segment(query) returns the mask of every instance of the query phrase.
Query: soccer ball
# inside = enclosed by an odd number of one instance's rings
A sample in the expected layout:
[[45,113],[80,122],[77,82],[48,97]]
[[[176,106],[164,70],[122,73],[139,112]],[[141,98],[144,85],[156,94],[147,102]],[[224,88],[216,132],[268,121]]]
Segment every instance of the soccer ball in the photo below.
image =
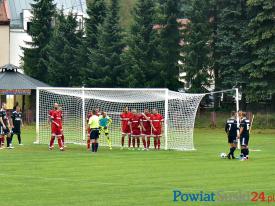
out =
[[220,158],[225,159],[227,157],[226,153],[221,153],[220,156]]

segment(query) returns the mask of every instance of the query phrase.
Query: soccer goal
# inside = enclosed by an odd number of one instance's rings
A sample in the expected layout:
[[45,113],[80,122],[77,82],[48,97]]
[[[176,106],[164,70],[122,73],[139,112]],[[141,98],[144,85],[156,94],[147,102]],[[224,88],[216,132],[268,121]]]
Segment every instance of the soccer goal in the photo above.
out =
[[[36,133],[37,143],[44,144],[48,144],[51,133],[48,121],[48,112],[53,106],[55,102],[61,105],[63,113],[63,126],[66,143],[86,144],[87,135],[86,128],[87,124],[86,119],[89,111],[98,107],[102,111],[107,112],[107,115],[111,117],[113,121],[110,127],[110,136],[113,146],[120,146],[121,138],[121,133],[120,128],[121,124],[120,115],[126,105],[131,109],[136,109],[140,114],[146,107],[150,110],[156,108],[165,120],[164,122],[163,135],[161,139],[161,146],[163,149],[186,150],[194,150],[193,136],[196,113],[200,103],[205,94],[190,94],[171,91],[167,89],[134,89],[102,88],[65,88],[44,87],[37,88],[36,103]],[[100,138],[101,145],[107,145],[105,138]]]

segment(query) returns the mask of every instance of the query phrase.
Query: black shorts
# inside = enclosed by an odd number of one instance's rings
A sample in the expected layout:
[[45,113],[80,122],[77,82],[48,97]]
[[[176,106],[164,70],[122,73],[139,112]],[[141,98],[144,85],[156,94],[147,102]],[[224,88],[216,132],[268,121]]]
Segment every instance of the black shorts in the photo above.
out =
[[241,146],[248,146],[249,140],[249,136],[241,136],[240,141]]
[[99,137],[99,129],[91,129],[90,138],[91,139],[98,139]]
[[235,143],[233,144],[237,143],[237,138],[234,136],[228,136],[228,143],[232,144]]
[[5,130],[2,125],[1,127],[0,125],[0,135],[8,135],[10,132],[9,128],[7,126]]
[[21,129],[19,128],[12,128],[12,129],[11,133],[14,134],[18,134],[16,135],[21,134]]

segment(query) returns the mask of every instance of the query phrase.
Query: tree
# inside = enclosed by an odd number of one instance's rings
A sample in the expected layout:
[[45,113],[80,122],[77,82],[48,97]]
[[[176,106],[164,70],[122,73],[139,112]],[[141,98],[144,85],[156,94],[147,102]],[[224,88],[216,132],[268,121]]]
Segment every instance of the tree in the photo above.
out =
[[31,4],[33,16],[31,20],[31,25],[30,29],[28,33],[32,38],[32,42],[26,42],[29,48],[23,48],[24,56],[22,57],[23,63],[24,72],[28,75],[39,80],[43,81],[48,82],[48,69],[46,63],[48,59],[47,52],[47,44],[49,43],[52,36],[53,27],[52,26],[52,20],[54,16],[55,10],[55,4],[53,4],[53,0],[34,0],[35,4]]
[[123,69],[121,61],[121,55],[123,50],[125,46],[123,41],[122,30],[120,26],[119,19],[119,9],[118,0],[112,0],[109,8],[107,14],[104,24],[100,28],[99,32],[98,45],[98,49],[91,50],[90,62],[94,72],[92,76],[89,77],[89,82],[92,86],[105,87],[121,87],[123,84]]
[[275,46],[275,7],[274,0],[248,0],[247,2],[250,20],[247,31],[248,39],[245,43],[246,46],[248,46],[250,53],[250,58],[248,63],[242,67],[243,74],[249,77],[249,83],[247,84],[248,94],[248,99],[251,101],[255,101],[266,100],[266,98],[275,93]]
[[127,80],[124,84],[130,87],[148,87],[152,86],[153,80],[155,74],[153,62],[154,62],[154,56],[156,52],[156,46],[154,43],[156,36],[156,32],[153,28],[155,20],[155,5],[154,0],[139,0],[136,5],[133,11],[133,16],[134,22],[131,28],[129,36],[128,49],[124,52],[123,56],[124,72],[128,72],[124,76],[128,76]]
[[210,22],[210,16],[209,9],[210,3],[208,0],[204,1],[198,0],[194,0],[191,6],[192,9],[187,13],[187,15],[190,21],[187,23],[186,27],[183,32],[183,38],[184,42],[183,51],[183,70],[186,74],[185,80],[186,80],[189,93],[190,92],[205,92],[204,86],[209,86],[211,78],[212,71],[211,58],[211,49],[209,43],[211,38],[212,32]]
[[47,48],[49,59],[47,63],[49,75],[49,81],[52,86],[70,87],[73,86],[80,86],[81,84],[79,67],[77,67],[76,61],[76,54],[75,54],[77,46],[81,43],[79,40],[82,35],[81,30],[80,32],[76,31],[78,25],[77,24],[76,16],[70,13],[65,17],[62,10],[61,13],[57,15],[55,28],[53,34],[52,38]]
[[89,79],[95,72],[94,67],[93,69],[92,64],[89,60],[91,61],[94,50],[98,49],[99,28],[101,27],[106,17],[107,11],[106,4],[104,0],[92,0],[94,1],[90,1],[87,5],[87,10],[88,18],[85,19],[85,37],[82,38],[82,44],[78,47],[77,51],[78,55],[78,67],[82,69],[81,70],[82,81],[86,86],[90,86],[92,85]]
[[162,27],[159,32],[158,43],[157,41],[158,48],[157,46],[158,52],[159,50],[155,64],[156,71],[159,75],[155,76],[154,82],[156,83],[155,87],[166,87],[172,90],[176,90],[180,87],[179,80],[179,69],[180,71],[179,60],[181,59],[180,52],[181,48],[180,47],[180,43],[181,37],[179,29],[180,26],[177,20],[180,14],[179,10],[180,8],[179,1],[171,0],[164,0],[166,1],[161,0],[161,3],[160,7],[161,11],[160,18],[160,23]]
[[218,4],[218,11],[216,20],[217,22],[217,27],[215,33],[216,34],[215,38],[216,40],[214,46],[214,57],[218,57],[213,60],[217,70],[219,71],[219,76],[216,76],[216,79],[219,78],[219,85],[215,85],[221,89],[226,89],[231,88],[235,86],[240,86],[244,84],[245,80],[240,72],[240,68],[246,64],[248,60],[248,54],[243,42],[247,41],[246,40],[246,26],[248,22],[247,17],[247,13],[246,4],[244,0],[217,0],[215,4]]

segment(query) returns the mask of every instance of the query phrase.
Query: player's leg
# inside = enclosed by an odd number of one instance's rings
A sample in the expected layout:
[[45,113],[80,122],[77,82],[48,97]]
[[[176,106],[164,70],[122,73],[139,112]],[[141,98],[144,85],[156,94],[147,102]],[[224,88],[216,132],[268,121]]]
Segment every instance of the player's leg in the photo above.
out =
[[129,132],[128,135],[128,151],[131,147],[131,141],[132,143],[131,139],[133,139],[131,134]]
[[61,138],[63,145],[63,147],[67,147],[65,145],[65,139],[63,129],[62,127],[61,132]]
[[149,151],[150,147],[150,140],[151,136],[147,136],[146,139],[147,137],[147,148]]
[[156,151],[157,147],[157,137],[158,136],[154,135],[154,148]]
[[124,148],[124,144],[126,133],[122,132],[121,141],[121,149],[123,149]]
[[98,150],[99,145],[98,141],[99,137],[99,130],[96,130],[95,133],[96,134],[95,141],[95,152],[99,151]]
[[18,140],[18,144],[22,146],[23,145],[22,142],[21,136],[21,132],[18,132],[17,135]]
[[144,133],[142,136],[142,140],[144,148],[144,151],[147,147],[146,140],[146,135]]
[[131,135],[132,137],[132,143],[133,149],[135,149],[136,137],[137,136]]
[[60,151],[64,151],[64,147],[62,139],[62,132],[60,127],[57,127],[56,133],[57,135],[58,140],[58,144]]
[[139,135],[135,138],[137,138],[137,147],[139,151],[140,148],[140,136]]
[[109,136],[109,132],[108,128],[106,129],[104,129],[105,136],[107,140],[108,145],[110,150],[112,149],[112,144]]
[[157,138],[157,147],[159,151],[160,149],[160,145],[161,143],[160,138],[161,140],[161,135],[158,135]]
[[234,139],[236,138],[228,136],[228,139],[229,149],[230,147],[229,152],[227,156],[228,159],[231,159],[232,156],[232,159],[235,159],[234,154],[235,148],[236,150],[235,140]]

